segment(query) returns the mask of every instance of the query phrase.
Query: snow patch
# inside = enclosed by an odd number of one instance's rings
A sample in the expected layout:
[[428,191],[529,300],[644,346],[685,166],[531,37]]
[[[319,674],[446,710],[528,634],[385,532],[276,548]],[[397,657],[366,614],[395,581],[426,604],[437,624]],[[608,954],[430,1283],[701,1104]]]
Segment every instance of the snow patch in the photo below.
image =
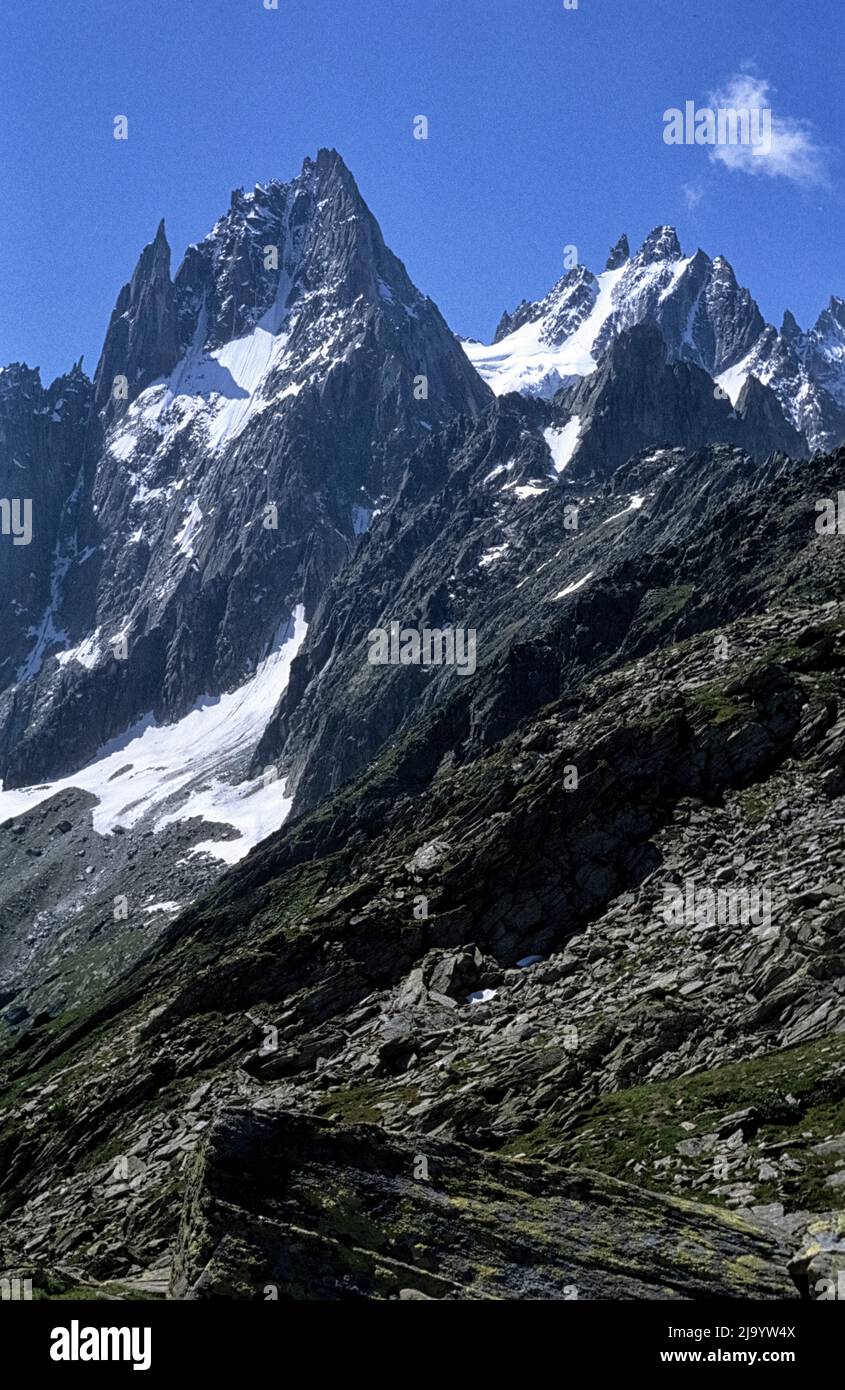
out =
[[76,647],[57,653],[57,662],[63,667],[73,661],[89,670],[93,669],[97,664],[101,656],[99,638],[101,629],[97,626],[97,629],[80,643]]
[[182,526],[172,542],[179,550],[181,554],[189,558],[193,557],[193,544],[201,528],[203,517],[198,501],[191,497],[188,501],[188,513]]
[[641,509],[645,501],[645,497],[641,495],[633,495],[628,506],[621,511],[613,515],[605,520],[601,525],[606,525],[615,520],[630,513]]
[[604,325],[614,310],[613,291],[626,270],[624,266],[616,270],[604,272],[597,277],[598,295],[591,311],[575,331],[561,344],[556,346],[544,341],[545,317],[523,325],[493,346],[466,341],[461,344],[466,355],[497,396],[512,391],[548,398],[570,379],[591,375],[597,365],[592,353]]
[[739,362],[716,377],[715,382],[730,398],[731,404],[735,407],[743,386],[751,372],[752,361],[754,350]]
[[138,442],[136,435],[129,431],[124,431],[111,440],[108,445],[109,452],[115,457],[122,461],[127,461],[134,452]]
[[560,600],[584,587],[593,576],[594,572],[591,571],[581,579],[568,585],[564,589],[554,596],[555,600]]
[[561,428],[548,428],[543,431],[543,436],[551,452],[554,469],[558,474],[562,473],[571,460],[580,436],[580,417],[575,415]]
[[549,490],[534,482],[526,484],[508,483],[499,491],[504,492],[512,491],[520,500],[524,500],[544,494]]
[[493,481],[503,473],[512,470],[515,465],[515,460],[506,463],[497,465],[487,474],[483,480],[483,484]]
[[494,565],[501,559],[502,559],[509,549],[509,543],[506,542],[498,546],[493,547],[484,552],[480,558],[478,563],[478,567],[484,569],[488,568]]

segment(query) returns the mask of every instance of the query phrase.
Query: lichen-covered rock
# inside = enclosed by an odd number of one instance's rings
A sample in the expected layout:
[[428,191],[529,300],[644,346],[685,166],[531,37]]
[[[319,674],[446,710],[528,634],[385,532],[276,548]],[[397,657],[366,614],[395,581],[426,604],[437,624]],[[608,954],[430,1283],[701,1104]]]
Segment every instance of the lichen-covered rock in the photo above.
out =
[[784,1253],[776,1241],[736,1218],[683,1200],[659,1197],[590,1172],[478,1154],[462,1146],[432,1139],[399,1142],[374,1128],[327,1126],[285,1112],[224,1111],[205,1141],[188,1178],[172,1282],[172,1296],[191,1299],[399,1299],[410,1295],[438,1299],[590,1299],[797,1298],[783,1264]]

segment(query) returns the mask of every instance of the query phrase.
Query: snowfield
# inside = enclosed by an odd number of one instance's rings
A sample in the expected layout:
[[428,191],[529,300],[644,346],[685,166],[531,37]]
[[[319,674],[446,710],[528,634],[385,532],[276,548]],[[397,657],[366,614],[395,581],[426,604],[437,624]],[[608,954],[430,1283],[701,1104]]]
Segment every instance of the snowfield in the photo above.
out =
[[572,417],[562,429],[550,428],[543,431],[543,436],[550,450],[555,471],[560,475],[571,460],[578,443],[580,435],[580,417],[576,415]]
[[524,325],[494,345],[465,341],[461,345],[478,372],[498,396],[512,391],[549,398],[568,381],[592,374],[597,365],[592,350],[605,323],[614,310],[613,291],[625,272],[626,266],[617,270],[604,272],[597,277],[599,289],[595,304],[583,323],[558,347],[544,341],[545,317]]
[[207,840],[190,851],[195,854],[204,851],[232,865],[284,822],[292,804],[285,796],[285,781],[262,776],[248,781],[237,780],[288,682],[291,663],[306,635],[303,606],[299,605],[277,645],[242,687],[219,696],[202,698],[188,715],[171,725],[156,725],[150,715],[102,749],[96,759],[78,772],[57,781],[28,788],[0,791],[0,820],[22,814],[60,791],[76,788],[91,792],[99,801],[93,812],[93,828],[103,836],[120,826],[128,830],[149,816],[154,830],[193,817],[233,828],[238,836],[231,840]]

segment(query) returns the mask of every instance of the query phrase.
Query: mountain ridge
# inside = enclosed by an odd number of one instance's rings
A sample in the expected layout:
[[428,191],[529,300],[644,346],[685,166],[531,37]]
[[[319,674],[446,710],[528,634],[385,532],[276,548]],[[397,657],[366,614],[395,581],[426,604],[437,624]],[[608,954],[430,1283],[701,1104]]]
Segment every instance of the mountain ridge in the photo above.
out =
[[811,329],[803,333],[787,309],[780,331],[766,323],[750,292],[739,285],[730,263],[722,256],[710,257],[701,249],[686,257],[673,226],[654,227],[633,256],[625,234],[615,244],[599,277],[580,264],[567,271],[540,301],[523,301],[513,313],[504,312],[490,347],[472,340],[464,344],[468,355],[495,391],[515,390],[548,396],[595,370],[613,338],[635,323],[653,322],[661,329],[671,356],[704,368],[736,403],[742,386],[753,374],[774,391],[788,420],[816,449],[829,450],[845,440],[845,311],[842,300],[834,295]]

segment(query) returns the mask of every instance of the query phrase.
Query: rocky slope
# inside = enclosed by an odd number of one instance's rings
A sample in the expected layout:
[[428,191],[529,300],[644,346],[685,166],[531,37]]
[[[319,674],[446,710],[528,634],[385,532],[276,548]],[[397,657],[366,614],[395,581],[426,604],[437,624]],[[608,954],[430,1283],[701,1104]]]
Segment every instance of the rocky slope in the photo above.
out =
[[[414,457],[402,487],[318,609],[282,700],[259,746],[256,767],[278,760],[297,809],[304,809],[361,768],[387,737],[458,686],[469,745],[478,747],[509,730],[531,707],[560,693],[560,675],[582,674],[628,636],[631,609],[607,604],[600,581],[626,556],[641,574],[665,553],[670,567],[678,549],[706,524],[723,527],[726,503],[740,508],[743,490],[762,488],[778,468],[794,474],[803,507],[809,505],[794,464],[761,464],[781,446],[799,454],[801,443],[763,387],[747,390],[745,415],[713,396],[712,379],[693,365],[669,363],[658,331],[644,324],[619,337],[599,370],[550,404],[509,395],[473,424],[457,424]],[[369,667],[367,632],[393,622],[402,626],[470,628],[477,633],[479,674],[464,682],[451,667]],[[699,445],[732,437],[755,458],[727,447],[693,458]],[[601,606],[573,628],[570,609],[578,603]],[[732,588],[743,582],[739,575],[727,579]],[[664,447],[672,439],[688,447]]]
[[[615,566],[560,604],[542,629],[509,634],[522,669],[551,670],[553,689],[524,682],[525,700],[473,747],[460,691],[428,708],[350,786],[287,825],[166,930],[121,985],[92,1007],[38,1023],[5,1048],[2,1253],[6,1267],[33,1267],[44,1288],[83,1286],[128,1296],[140,1289],[183,1297],[306,1297],[609,1297],[786,1296],[817,1297],[845,1259],[841,1198],[845,1140],[842,959],[845,609],[838,539],[815,531],[815,497],[829,495],[844,457],[760,467],[728,451],[664,459],[651,508],[652,540],[676,527],[670,497],[700,483],[699,523],[674,547],[642,546],[638,562],[617,541]],[[770,894],[768,917],[667,918],[666,901],[687,886]],[[616,638],[597,659],[577,661],[578,646],[617,624]],[[636,460],[614,484],[643,486],[654,461]],[[461,1237],[446,1250],[443,1222],[459,1211]],[[549,592],[562,574],[531,577]]]

